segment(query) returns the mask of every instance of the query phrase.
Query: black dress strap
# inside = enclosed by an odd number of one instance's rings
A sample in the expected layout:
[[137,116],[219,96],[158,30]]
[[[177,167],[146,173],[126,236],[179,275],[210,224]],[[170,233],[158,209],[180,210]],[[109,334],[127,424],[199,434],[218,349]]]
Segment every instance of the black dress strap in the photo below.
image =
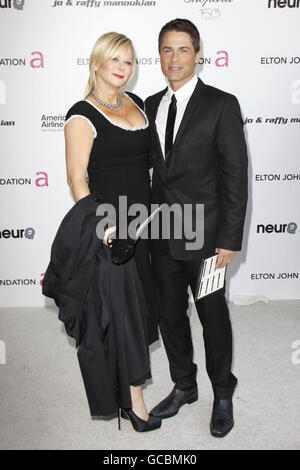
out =
[[143,100],[138,96],[135,94],[131,92],[126,91],[125,93],[136,103],[138,107],[142,109],[144,111],[145,109]]
[[76,115],[81,115],[89,119],[94,124],[98,116],[98,111],[94,108],[85,100],[81,100],[81,101],[76,102],[67,112],[65,120],[67,121],[71,116]]
[[72,117],[82,117],[87,120],[93,129],[94,137],[95,139],[97,136],[97,128],[98,126],[97,122],[99,119],[99,112],[85,100],[82,100],[75,103],[68,111],[65,118],[65,125]]

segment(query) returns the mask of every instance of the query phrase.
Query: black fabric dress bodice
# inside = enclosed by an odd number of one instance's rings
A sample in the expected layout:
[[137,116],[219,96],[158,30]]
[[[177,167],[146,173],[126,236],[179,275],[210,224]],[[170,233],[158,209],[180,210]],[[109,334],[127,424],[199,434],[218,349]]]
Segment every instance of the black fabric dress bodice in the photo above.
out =
[[[150,183],[148,167],[148,156],[150,141],[150,135],[148,121],[144,127],[140,129],[126,129],[115,124],[97,108],[90,102],[84,100],[77,103],[67,112],[66,121],[73,115],[83,115],[92,123],[97,133],[93,144],[87,169],[89,178],[89,187],[91,192],[96,189],[100,191],[104,197],[105,202],[112,204],[118,209],[119,195],[126,195],[128,199],[128,206],[135,202],[143,203],[149,207],[150,201]],[[136,95],[130,94],[134,98],[136,103],[142,106],[142,102]]]

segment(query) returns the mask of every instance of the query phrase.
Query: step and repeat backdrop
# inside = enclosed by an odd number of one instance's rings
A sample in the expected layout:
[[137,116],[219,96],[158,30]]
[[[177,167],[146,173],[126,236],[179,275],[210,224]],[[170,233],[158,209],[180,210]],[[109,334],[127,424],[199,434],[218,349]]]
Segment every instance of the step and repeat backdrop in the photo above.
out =
[[228,294],[232,301],[238,296],[256,296],[271,299],[300,299],[299,235],[300,231],[300,170],[299,166],[300,96],[300,0],[123,0],[117,1],[93,0],[0,0],[0,128],[1,150],[0,193],[1,203],[0,244],[0,307],[41,306],[53,301],[40,294],[43,276],[49,261],[51,245],[61,220],[74,203],[66,178],[63,124],[66,112],[74,102],[82,99],[88,76],[88,64],[91,48],[98,37],[109,30],[124,33],[132,39],[136,49],[138,66],[129,89],[144,98],[165,87],[166,83],[160,69],[157,39],[161,27],[168,21],[177,17],[187,18],[194,22],[200,31],[202,56],[196,71],[204,82],[234,94],[238,97],[242,110],[249,153],[249,200],[243,248],[228,270]]

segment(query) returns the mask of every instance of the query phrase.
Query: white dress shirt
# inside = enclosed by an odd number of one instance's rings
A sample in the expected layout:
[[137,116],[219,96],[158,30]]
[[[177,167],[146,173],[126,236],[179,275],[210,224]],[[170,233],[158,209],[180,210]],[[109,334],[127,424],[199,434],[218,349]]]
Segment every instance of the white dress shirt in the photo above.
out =
[[169,84],[167,91],[163,97],[159,105],[157,114],[156,119],[156,125],[159,138],[163,155],[165,158],[165,135],[168,112],[171,101],[172,96],[174,93],[177,101],[177,110],[175,122],[174,126],[173,141],[174,141],[182,119],[188,102],[197,84],[198,80],[197,76],[195,74],[191,80],[190,80],[175,92],[172,89]]

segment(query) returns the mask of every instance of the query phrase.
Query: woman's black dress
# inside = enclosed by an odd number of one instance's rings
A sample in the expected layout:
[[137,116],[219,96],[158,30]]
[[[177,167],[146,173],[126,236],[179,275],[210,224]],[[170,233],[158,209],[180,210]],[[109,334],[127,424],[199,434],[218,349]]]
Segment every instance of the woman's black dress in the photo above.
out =
[[[94,302],[95,296],[91,296],[92,307],[85,319],[85,332],[79,343],[77,354],[92,415],[111,415],[120,407],[131,407],[131,402],[129,385],[139,385],[151,377],[149,360],[148,345],[157,339],[157,329],[155,296],[152,281],[148,245],[148,240],[139,239],[133,259],[123,265],[113,265],[110,259],[110,248],[102,244],[100,260],[101,273],[99,277],[99,303]],[[149,136],[149,123],[143,110],[143,102],[135,94],[127,93],[128,97],[132,100],[145,117],[146,123],[143,127],[136,129],[126,129],[116,125],[92,103],[86,100],[80,101],[70,108],[66,116],[66,121],[79,116],[85,118],[93,128],[94,139],[88,166],[89,188],[91,192],[101,193],[104,202],[112,204],[118,212],[119,196],[127,196],[128,207],[134,203],[141,203],[150,208],[150,182],[148,164]],[[109,302],[109,324],[104,338],[98,332],[97,318],[100,307],[108,299],[103,299],[104,286],[108,272],[113,285],[109,287],[113,293]],[[140,283],[135,280],[138,274]]]

